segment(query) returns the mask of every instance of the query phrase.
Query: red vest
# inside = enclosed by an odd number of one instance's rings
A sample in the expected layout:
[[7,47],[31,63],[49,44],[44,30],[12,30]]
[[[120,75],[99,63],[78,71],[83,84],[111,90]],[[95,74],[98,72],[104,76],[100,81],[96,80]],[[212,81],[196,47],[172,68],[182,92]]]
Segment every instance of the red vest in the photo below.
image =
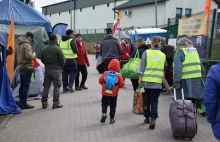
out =
[[121,42],[121,46],[123,51],[123,53],[120,57],[119,55],[119,59],[125,60],[129,60],[130,58],[131,45],[129,43],[129,47],[128,45],[127,49],[125,43]]

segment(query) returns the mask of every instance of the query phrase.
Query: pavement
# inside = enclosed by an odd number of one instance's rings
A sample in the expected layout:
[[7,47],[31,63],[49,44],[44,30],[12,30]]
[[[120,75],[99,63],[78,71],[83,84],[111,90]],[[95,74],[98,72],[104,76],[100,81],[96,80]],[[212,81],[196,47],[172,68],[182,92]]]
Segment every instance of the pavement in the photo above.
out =
[[[126,80],[127,89],[122,89],[119,93],[116,116],[116,123],[112,125],[108,123],[104,124],[100,124],[101,112],[101,88],[98,83],[98,79],[100,76],[95,69],[96,63],[94,56],[90,55],[91,67],[88,68],[89,75],[88,76],[87,85],[90,89],[78,92],[66,94],[61,94],[61,102],[64,106],[64,108],[52,110],[52,98],[49,99],[50,107],[45,110],[41,110],[41,101],[31,101],[30,104],[35,106],[35,109],[31,110],[26,110],[22,113],[13,117],[5,126],[0,132],[0,142],[124,142],[182,142],[185,140],[176,140],[172,137],[172,133],[169,118],[169,106],[172,101],[171,96],[167,96],[161,95],[159,102],[159,117],[157,120],[155,130],[149,130],[147,125],[143,123],[145,117],[138,115],[132,114],[133,95],[132,90],[132,86],[129,80]],[[195,142],[217,142],[212,133],[210,124],[208,124],[205,117],[197,116],[198,126],[198,133],[192,141]],[[109,123],[109,116],[107,121]]]

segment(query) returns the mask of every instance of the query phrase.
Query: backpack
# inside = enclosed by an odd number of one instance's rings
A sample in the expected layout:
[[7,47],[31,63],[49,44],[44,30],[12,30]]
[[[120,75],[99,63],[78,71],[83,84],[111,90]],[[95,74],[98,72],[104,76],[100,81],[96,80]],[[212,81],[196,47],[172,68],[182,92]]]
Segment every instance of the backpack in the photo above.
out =
[[118,72],[113,73],[113,72],[108,71],[108,73],[106,77],[105,76],[106,87],[106,91],[104,92],[111,94],[112,94],[112,90],[113,90],[118,81],[117,77],[118,73]]
[[163,45],[161,48],[161,52],[162,52],[166,55],[166,59],[173,59],[174,55],[174,47],[169,45]]

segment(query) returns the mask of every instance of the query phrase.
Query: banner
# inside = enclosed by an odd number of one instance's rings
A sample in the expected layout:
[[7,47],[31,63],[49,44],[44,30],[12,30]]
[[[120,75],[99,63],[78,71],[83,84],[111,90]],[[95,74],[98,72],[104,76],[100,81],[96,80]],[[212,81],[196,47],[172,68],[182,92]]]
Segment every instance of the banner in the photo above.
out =
[[190,36],[207,35],[207,15],[204,14],[204,15],[193,16],[193,17],[181,19],[179,21],[178,32],[178,36],[180,36],[185,35]]

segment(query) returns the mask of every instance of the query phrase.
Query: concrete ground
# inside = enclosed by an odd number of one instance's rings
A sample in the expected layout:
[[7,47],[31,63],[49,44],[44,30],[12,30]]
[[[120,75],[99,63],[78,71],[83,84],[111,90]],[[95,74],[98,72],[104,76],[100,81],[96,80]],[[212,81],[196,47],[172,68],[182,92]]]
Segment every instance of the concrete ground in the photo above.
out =
[[[52,110],[52,100],[50,97],[50,107],[45,110],[41,110],[41,101],[31,101],[30,104],[35,105],[35,109],[31,110],[26,110],[21,114],[17,115],[10,120],[7,124],[0,132],[0,142],[124,142],[183,142],[183,140],[177,140],[173,139],[171,129],[169,118],[169,106],[172,101],[171,96],[160,96],[159,107],[159,116],[155,130],[149,130],[147,125],[143,124],[144,119],[143,116],[139,116],[132,113],[132,108],[133,98],[132,87],[130,81],[126,80],[127,89],[121,89],[118,99],[118,103],[116,115],[116,122],[113,126],[108,123],[101,125],[99,121],[101,116],[101,89],[97,79],[100,77],[95,68],[96,64],[94,56],[89,56],[91,63],[91,67],[88,68],[89,74],[87,82],[88,90],[61,95],[61,102],[64,106],[64,108]],[[198,133],[192,142],[217,142],[212,133],[210,124],[208,124],[205,117],[198,116]],[[109,123],[109,116],[107,121]]]

